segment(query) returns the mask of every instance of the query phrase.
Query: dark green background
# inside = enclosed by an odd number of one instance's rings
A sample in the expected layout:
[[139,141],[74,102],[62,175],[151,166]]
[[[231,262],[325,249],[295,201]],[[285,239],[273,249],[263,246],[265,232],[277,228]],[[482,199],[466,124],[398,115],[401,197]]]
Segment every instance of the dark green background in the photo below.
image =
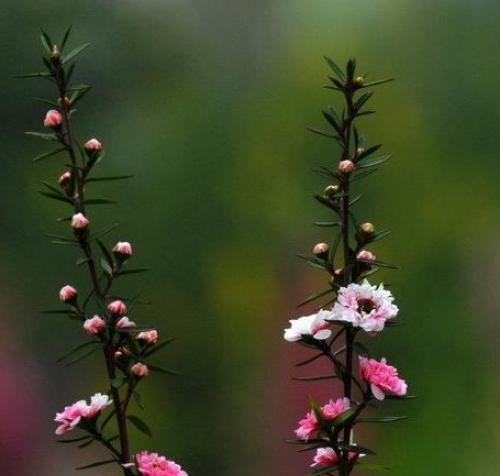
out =
[[38,27],[60,35],[69,23],[74,25],[73,43],[93,42],[76,68],[80,79],[96,87],[81,106],[77,120],[79,138],[99,137],[106,146],[105,173],[134,173],[133,182],[95,186],[95,195],[119,199],[120,207],[95,210],[92,220],[104,224],[117,219],[122,225],[112,238],[132,241],[135,265],[152,267],[152,272],[128,281],[154,302],[130,317],[157,324],[163,336],[177,335],[177,341],[163,356],[166,365],[181,370],[182,378],[154,376],[144,384],[145,414],[156,436],[152,441],[133,433],[134,449],[156,449],[182,463],[192,476],[300,476],[310,463],[283,442],[305,410],[309,392],[321,400],[337,395],[325,383],[313,387],[291,382],[293,363],[305,353],[281,339],[287,318],[300,315],[293,308],[307,294],[324,286],[322,276],[293,257],[329,235],[310,224],[326,215],[310,196],[325,185],[310,169],[336,160],[335,150],[328,140],[306,132],[305,127],[322,125],[319,109],[335,99],[323,88],[328,72],[321,55],[328,54],[343,64],[351,54],[372,78],[393,75],[398,81],[379,88],[373,102],[380,113],[362,121],[362,128],[371,142],[382,142],[395,159],[368,180],[358,184],[367,194],[358,207],[359,217],[396,230],[391,238],[372,247],[379,257],[400,264],[401,271],[380,276],[392,284],[404,325],[366,342],[398,366],[418,400],[385,409],[407,413],[411,420],[389,426],[365,428],[358,440],[378,450],[377,462],[393,467],[392,475],[495,475],[500,461],[498,356],[499,178],[499,141],[500,3],[492,1],[368,0],[338,1],[326,0],[14,1],[0,1],[0,144],[0,226],[0,371],[0,463],[3,475],[69,475],[74,467],[102,456],[98,448],[81,452],[52,443],[53,414],[66,403],[105,389],[99,357],[69,369],[55,365],[55,357],[82,338],[73,322],[40,316],[38,310],[57,306],[57,289],[68,281],[84,288],[86,275],[74,265],[75,251],[52,246],[42,234],[65,229],[54,221],[62,208],[36,194],[42,179],[56,180],[63,164],[60,157],[35,166],[29,160],[46,146],[21,134],[39,127],[45,108],[29,99],[51,91],[44,82],[12,80],[12,74],[39,69]]

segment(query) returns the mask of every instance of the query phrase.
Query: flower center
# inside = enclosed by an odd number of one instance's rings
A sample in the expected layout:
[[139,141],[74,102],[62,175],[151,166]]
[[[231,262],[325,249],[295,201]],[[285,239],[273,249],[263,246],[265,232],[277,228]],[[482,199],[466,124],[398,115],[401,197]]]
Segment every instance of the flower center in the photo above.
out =
[[374,302],[370,299],[362,299],[358,300],[358,311],[361,312],[369,314],[372,310],[376,308],[376,306]]

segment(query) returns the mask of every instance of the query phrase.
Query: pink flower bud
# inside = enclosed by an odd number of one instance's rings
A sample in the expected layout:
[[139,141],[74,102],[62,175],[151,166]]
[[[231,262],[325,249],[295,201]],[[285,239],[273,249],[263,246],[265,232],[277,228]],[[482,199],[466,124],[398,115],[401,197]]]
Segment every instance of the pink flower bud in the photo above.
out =
[[66,187],[70,184],[71,180],[71,173],[68,171],[66,171],[59,177],[58,182],[61,187]]
[[94,138],[93,138],[89,140],[84,144],[84,148],[88,151],[90,151],[94,152],[99,151],[102,149],[102,145],[101,142]]
[[[136,327],[136,323],[128,318],[127,316],[123,316],[125,317],[121,317],[116,323],[116,328],[121,329],[127,328],[131,328]],[[108,308],[109,310],[109,305]]]
[[355,167],[353,162],[349,160],[344,160],[338,163],[338,170],[343,173],[345,174],[349,174],[353,171]]
[[75,300],[77,296],[77,290],[73,287],[69,285],[65,285],[59,292],[59,297],[60,301],[64,303],[71,302]]
[[326,243],[317,243],[313,248],[313,254],[319,256],[323,255],[327,253],[329,249],[329,245]]
[[84,330],[90,335],[96,335],[103,331],[105,329],[106,325],[104,319],[99,316],[95,315],[94,317],[85,320],[83,326]]
[[71,223],[72,228],[76,230],[83,230],[87,228],[89,224],[89,220],[81,213],[77,213],[72,216]]
[[114,315],[117,315],[122,316],[127,312],[127,308],[125,304],[120,300],[116,300],[108,304],[107,308],[110,313]]
[[371,252],[367,250],[362,250],[357,254],[357,258],[361,260],[363,260],[372,261],[376,259],[376,255],[375,255]]
[[146,343],[150,344],[154,344],[157,342],[158,338],[158,333],[157,331],[153,329],[154,330],[140,332],[137,336],[136,339],[145,341]]
[[149,369],[146,365],[139,362],[138,362],[131,367],[131,373],[139,377],[144,377],[149,375]]
[[128,242],[117,242],[113,248],[112,250],[114,254],[120,257],[130,257],[132,254],[132,247],[130,243]]
[[61,125],[63,121],[63,118],[60,112],[54,109],[47,111],[43,124],[45,128],[55,128]]

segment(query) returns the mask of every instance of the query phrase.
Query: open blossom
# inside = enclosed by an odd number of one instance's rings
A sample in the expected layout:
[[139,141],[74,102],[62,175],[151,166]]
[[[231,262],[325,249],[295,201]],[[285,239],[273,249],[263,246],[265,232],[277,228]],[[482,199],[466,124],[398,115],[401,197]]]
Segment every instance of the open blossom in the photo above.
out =
[[63,118],[60,112],[54,109],[52,109],[47,112],[43,122],[44,127],[49,128],[54,128],[62,124],[63,120]]
[[123,316],[123,317],[119,319],[116,323],[116,328],[120,329],[131,328],[136,327],[136,323],[128,318],[127,316]]
[[120,300],[116,300],[108,304],[107,308],[110,313],[116,315],[123,315],[127,312],[127,308],[124,302]]
[[[318,448],[315,455],[313,459],[313,464],[311,464],[311,467],[318,466],[318,465],[323,466],[327,466],[331,465],[336,464],[339,460],[338,456],[334,449],[330,447],[325,447],[323,448]],[[348,455],[349,460],[351,460],[358,457],[358,454],[355,452],[349,452]]]
[[91,318],[85,320],[83,324],[84,330],[90,335],[96,335],[100,333],[100,332],[106,328],[106,324],[103,318],[97,315],[96,315]]
[[315,339],[320,340],[328,339],[331,335],[331,330],[328,328],[329,324],[326,319],[330,318],[331,311],[320,310],[318,313],[307,316],[300,317],[299,319],[293,319],[289,321],[291,325],[290,327],[284,330],[284,339],[290,342],[295,342],[301,340],[305,336],[311,336]]
[[173,461],[167,459],[167,458],[156,453],[145,451],[143,451],[136,455],[137,466],[140,473],[144,476],[188,476],[186,472],[182,470],[181,466]]
[[112,250],[114,254],[118,255],[122,257],[130,257],[132,254],[132,247],[130,243],[128,242],[117,242],[113,248]]
[[101,142],[94,138],[93,138],[89,140],[84,144],[84,148],[89,151],[99,151],[102,149],[102,145]]
[[90,405],[84,400],[80,400],[71,405],[64,408],[63,412],[57,413],[54,421],[60,423],[55,432],[57,435],[61,435],[75,428],[80,422],[82,418],[94,418],[107,406],[111,403],[109,397],[98,393],[91,397],[91,401]]
[[145,377],[149,375],[149,369],[146,365],[139,362],[138,362],[131,367],[131,373],[139,377]]
[[[299,421],[299,426],[295,431],[297,438],[307,441],[309,439],[319,430],[319,423],[313,411],[309,411],[303,419]],[[350,402],[348,398],[340,398],[336,400],[331,400],[321,408],[321,412],[325,420],[332,420],[336,417],[350,408]]]
[[158,337],[158,333],[157,331],[153,329],[154,330],[140,332],[137,336],[136,339],[145,341],[146,342],[150,344],[155,344],[157,341]]
[[73,287],[69,285],[65,285],[59,292],[59,298],[61,302],[65,303],[73,301],[77,296],[77,290]]
[[360,373],[363,379],[370,384],[371,391],[374,397],[379,400],[383,400],[387,394],[388,395],[404,396],[407,392],[407,385],[405,381],[398,376],[398,372],[396,368],[387,364],[385,357],[378,361],[374,359],[369,359],[364,357],[360,357]]
[[372,261],[376,259],[376,255],[373,253],[367,250],[360,250],[357,255],[357,259],[369,261]]
[[353,283],[346,287],[340,288],[337,299],[329,319],[334,320],[349,322],[355,327],[360,327],[368,333],[374,333],[383,330],[386,321],[397,316],[399,310],[397,306],[393,304],[394,298],[390,291],[386,290],[382,283],[378,287],[370,285],[368,281],[364,280],[362,284]]
[[76,230],[82,230],[87,228],[89,224],[89,220],[81,213],[77,213],[72,216],[71,223],[71,227]]

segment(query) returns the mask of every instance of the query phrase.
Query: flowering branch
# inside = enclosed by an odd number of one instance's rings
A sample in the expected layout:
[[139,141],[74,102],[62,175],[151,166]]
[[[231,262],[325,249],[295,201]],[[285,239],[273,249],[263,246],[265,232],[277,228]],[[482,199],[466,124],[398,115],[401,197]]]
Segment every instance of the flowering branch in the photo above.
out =
[[[334,168],[323,166],[318,169],[319,175],[331,182],[322,193],[315,195],[316,200],[334,214],[334,221],[316,222],[316,226],[338,229],[331,243],[324,242],[316,244],[312,250],[312,256],[299,255],[304,261],[328,273],[328,288],[305,299],[298,307],[317,301],[328,295],[328,301],[316,309],[314,314],[290,320],[290,327],[285,330],[284,337],[287,341],[297,342],[317,352],[296,366],[305,366],[322,357],[326,357],[333,367],[333,372],[325,375],[300,377],[295,379],[305,381],[339,379],[343,386],[343,395],[321,406],[311,399],[311,409],[295,429],[296,438],[290,442],[306,446],[305,450],[315,450],[311,474],[348,476],[358,464],[373,469],[379,467],[360,459],[375,452],[356,443],[353,428],[360,423],[396,421],[406,417],[362,417],[364,410],[387,398],[396,399],[408,398],[406,382],[398,376],[397,369],[387,364],[385,359],[375,360],[365,345],[358,340],[360,330],[374,337],[387,326],[393,325],[399,310],[391,293],[381,284],[373,287],[366,279],[382,268],[397,268],[381,260],[364,247],[390,234],[390,230],[377,231],[371,222],[359,223],[352,210],[353,206],[362,196],[352,197],[352,183],[375,172],[378,166],[389,159],[389,155],[372,158],[382,145],[366,146],[356,124],[357,119],[376,112],[365,108],[373,93],[364,91],[368,88],[391,81],[387,79],[367,83],[364,76],[356,76],[356,60],[348,60],[345,71],[329,58],[325,58],[333,73],[327,88],[340,93],[345,101],[341,113],[329,105],[322,113],[332,130],[328,131],[308,128],[313,132],[336,141],[340,149],[340,157]],[[356,370],[355,361],[359,361],[359,379]],[[333,335],[332,326],[338,326],[337,332]]]
[[[90,90],[90,86],[73,83],[75,59],[88,45],[81,46],[66,54],[65,49],[70,33],[68,28],[58,48],[42,30],[41,41],[46,53],[43,59],[46,70],[21,77],[38,77],[49,81],[56,89],[56,100],[41,99],[52,107],[46,114],[43,124],[48,132],[28,132],[28,134],[56,144],[57,148],[36,157],[35,162],[62,154],[70,160],[58,181],[59,187],[43,181],[46,190],[40,193],[50,199],[62,202],[72,210],[71,215],[58,219],[63,223],[70,223],[72,236],[50,234],[53,244],[78,247],[83,255],[76,264],[86,266],[91,287],[83,300],[75,287],[67,284],[60,289],[59,299],[67,308],[45,311],[49,314],[68,315],[71,319],[81,322],[84,332],[91,338],[67,353],[58,360],[70,365],[80,361],[100,349],[103,355],[109,384],[108,394],[95,394],[89,401],[80,400],[56,414],[55,421],[59,423],[56,434],[61,435],[76,428],[84,432],[80,438],[58,440],[62,443],[76,443],[80,449],[98,441],[110,454],[111,458],[77,468],[86,469],[112,463],[118,464],[125,476],[141,475],[150,476],[187,476],[180,466],[158,454],[142,451],[132,458],[128,428],[128,422],[147,435],[152,436],[149,427],[140,417],[128,413],[132,397],[141,409],[143,400],[136,389],[151,370],[177,376],[177,372],[149,363],[149,358],[174,340],[169,339],[158,344],[158,332],[151,326],[139,326],[126,315],[139,303],[138,296],[131,298],[114,296],[111,291],[118,278],[143,272],[144,268],[126,268],[132,255],[132,246],[127,242],[117,242],[111,250],[100,240],[117,226],[113,224],[94,231],[87,208],[94,205],[104,205],[114,203],[106,198],[87,198],[87,190],[92,183],[125,180],[132,176],[95,177],[93,172],[104,157],[103,145],[95,137],[82,144],[74,136],[72,126],[75,107]],[[117,435],[109,435],[108,424],[115,420]],[[103,420],[100,416],[106,411],[110,411]],[[118,447],[113,443],[118,440]]]

